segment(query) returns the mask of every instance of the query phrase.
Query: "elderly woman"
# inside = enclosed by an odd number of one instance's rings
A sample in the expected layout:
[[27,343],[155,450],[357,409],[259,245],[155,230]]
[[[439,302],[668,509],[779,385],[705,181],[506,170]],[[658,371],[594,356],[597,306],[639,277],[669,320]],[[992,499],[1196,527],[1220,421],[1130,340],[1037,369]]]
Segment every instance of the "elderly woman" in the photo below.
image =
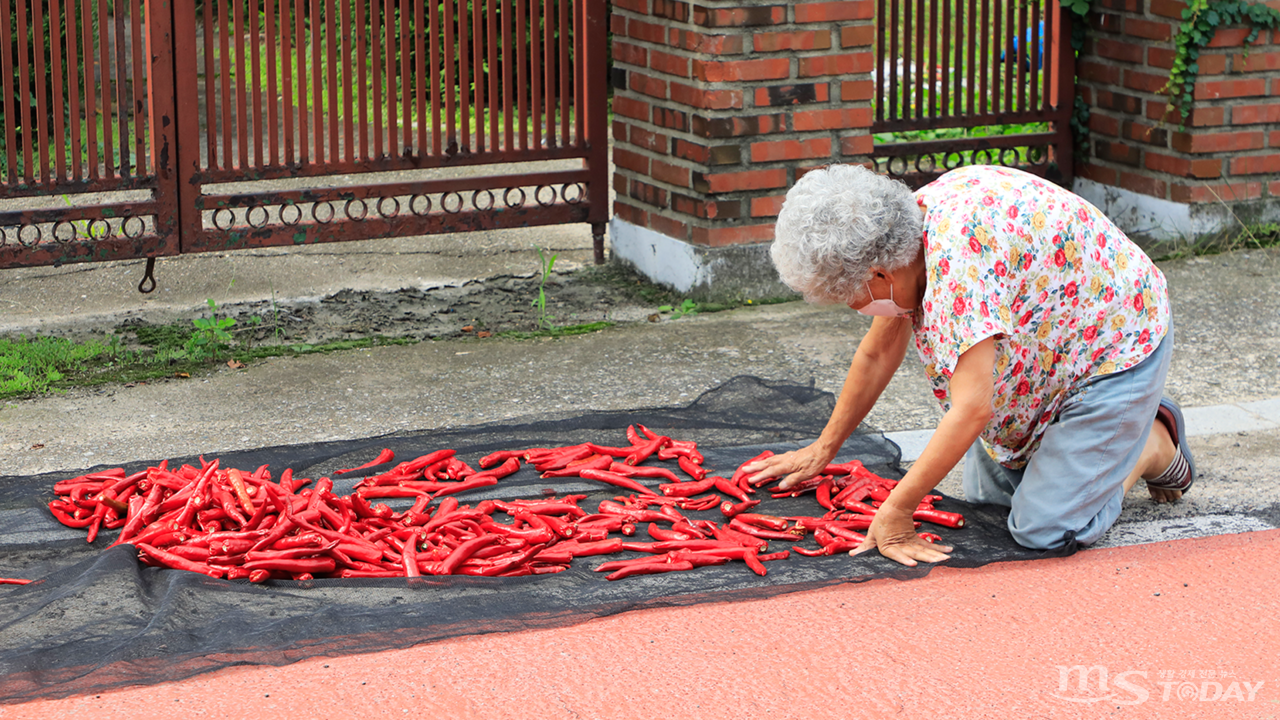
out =
[[877,548],[881,554],[906,565],[945,560],[952,548],[924,543],[913,528],[912,510],[963,457],[963,488],[968,501],[1009,506],[1008,528],[1017,542],[1029,548],[1048,549],[1095,542],[1118,519],[1124,494],[1142,478],[1156,502],[1176,500],[1192,486],[1194,471],[1180,409],[1162,395],[1174,341],[1165,278],[1145,254],[1092,205],[1060,187],[1018,170],[978,166],[953,170],[917,192],[861,167],[836,165],[806,174],[788,193],[777,223],[772,258],[783,281],[813,302],[839,302],[875,319],[858,347],[832,417],[818,440],[806,447],[749,466],[755,480],[778,476],[784,488],[817,475],[866,416],[900,365],[912,338],[944,415],[927,447],[879,510],[858,553]]

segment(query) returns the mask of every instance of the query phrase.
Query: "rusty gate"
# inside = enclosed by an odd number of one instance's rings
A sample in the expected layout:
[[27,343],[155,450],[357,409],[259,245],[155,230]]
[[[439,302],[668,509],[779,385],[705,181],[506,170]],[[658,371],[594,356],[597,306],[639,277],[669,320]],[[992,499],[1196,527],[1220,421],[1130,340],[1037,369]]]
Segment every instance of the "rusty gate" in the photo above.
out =
[[605,0],[0,0],[0,71],[3,81],[0,187],[0,267],[60,264],[219,250],[576,222],[592,223],[597,261],[603,261],[603,228],[608,217]]
[[[950,169],[969,164],[991,164],[1015,167],[1064,183],[1071,180],[1072,139],[1070,125],[1074,99],[1074,54],[1071,47],[1070,13],[1056,0],[878,0],[875,111],[872,130],[876,137],[873,155],[878,170],[918,188]],[[1029,125],[1031,131],[999,135],[998,126]]]

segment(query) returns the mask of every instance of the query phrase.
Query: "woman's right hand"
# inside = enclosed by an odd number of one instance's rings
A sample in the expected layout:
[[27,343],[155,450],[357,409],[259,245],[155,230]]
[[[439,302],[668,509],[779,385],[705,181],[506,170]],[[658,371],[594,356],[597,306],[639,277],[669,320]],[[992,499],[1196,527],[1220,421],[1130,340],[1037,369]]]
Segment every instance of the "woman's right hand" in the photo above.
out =
[[769,457],[746,465],[743,469],[750,474],[749,481],[754,484],[772,478],[781,478],[780,488],[784,490],[820,474],[836,454],[819,449],[816,443],[801,449]]

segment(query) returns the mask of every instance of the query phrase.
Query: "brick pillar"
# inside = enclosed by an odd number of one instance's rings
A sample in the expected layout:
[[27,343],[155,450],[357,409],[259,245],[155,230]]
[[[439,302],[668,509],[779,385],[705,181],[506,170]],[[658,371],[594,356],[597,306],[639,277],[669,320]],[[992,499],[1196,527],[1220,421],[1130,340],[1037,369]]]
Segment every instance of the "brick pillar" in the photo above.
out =
[[1076,190],[1114,218],[1129,235],[1146,246],[1165,246],[1208,238],[1239,227],[1232,212],[1248,222],[1280,220],[1280,44],[1280,39],[1264,29],[1245,56],[1243,45],[1246,28],[1221,28],[1200,55],[1192,112],[1182,130],[1180,114],[1167,108],[1164,96],[1156,94],[1165,85],[1173,58],[1173,41],[1186,4],[1180,0],[1101,0],[1095,5],[1090,36],[1077,64],[1077,91],[1092,108],[1089,125],[1092,145],[1089,159],[1076,165]]
[[679,0],[612,0],[615,200],[610,236],[614,257],[629,263],[654,280],[695,296],[760,297],[790,293],[778,281],[767,256],[775,219],[787,189],[805,170],[832,163],[865,161],[871,147],[874,5],[871,0],[787,3],[743,1],[690,3]]

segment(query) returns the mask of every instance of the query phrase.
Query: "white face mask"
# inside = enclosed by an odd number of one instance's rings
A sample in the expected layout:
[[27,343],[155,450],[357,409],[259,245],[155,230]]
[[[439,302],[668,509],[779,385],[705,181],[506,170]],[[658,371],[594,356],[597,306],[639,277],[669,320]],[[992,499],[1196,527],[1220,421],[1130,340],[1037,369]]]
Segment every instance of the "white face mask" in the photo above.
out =
[[856,311],[866,316],[891,317],[907,317],[913,314],[913,310],[901,307],[893,299],[893,288],[890,284],[890,299],[874,299],[868,284],[866,284],[868,295],[872,295],[872,300],[863,307]]

